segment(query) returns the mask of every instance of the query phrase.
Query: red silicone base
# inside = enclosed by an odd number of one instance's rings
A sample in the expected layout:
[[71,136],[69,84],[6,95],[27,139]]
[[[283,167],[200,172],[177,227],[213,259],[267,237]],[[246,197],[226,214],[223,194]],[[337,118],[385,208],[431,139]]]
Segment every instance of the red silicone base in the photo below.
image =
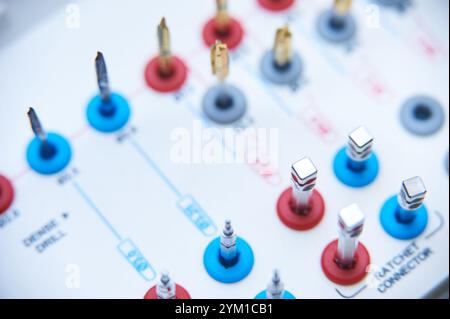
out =
[[8,179],[1,175],[0,176],[0,214],[4,213],[10,206],[13,200],[14,196],[14,191],[11,183]]
[[294,4],[295,0],[258,0],[259,4],[265,9],[276,12],[283,11],[288,9]]
[[322,268],[326,276],[333,282],[340,285],[352,285],[357,283],[363,279],[366,276],[368,268],[370,264],[370,256],[365,246],[359,243],[355,256],[355,264],[353,268],[348,269],[342,268],[337,264],[335,260],[338,244],[338,240],[335,240],[328,245],[323,252],[321,260]]
[[219,32],[214,18],[208,21],[205,25],[203,29],[203,38],[206,45],[210,47],[218,40],[219,40],[226,44],[230,50],[234,49],[240,44],[242,40],[244,35],[244,31],[241,25],[236,19],[230,18],[229,25],[226,32]]
[[173,56],[171,62],[172,60],[172,68],[173,66],[172,74],[168,76],[162,76],[159,69],[158,57],[153,58],[147,65],[145,69],[145,79],[148,86],[153,89],[159,92],[165,93],[178,91],[182,87],[186,80],[188,72],[185,64],[182,60],[177,57]]
[[325,210],[325,206],[324,201],[321,195],[318,191],[314,190],[311,196],[310,203],[311,207],[309,212],[305,215],[301,215],[292,210],[291,205],[292,192],[292,188],[288,188],[283,192],[279,198],[277,205],[277,212],[280,219],[286,226],[292,229],[302,231],[308,230],[316,226],[322,219],[324,215]]
[[[187,291],[181,286],[177,284],[176,285],[176,299],[191,299],[191,297]],[[153,286],[153,287],[149,289],[147,293],[145,294],[144,299],[158,299],[157,297],[156,290],[156,286]]]

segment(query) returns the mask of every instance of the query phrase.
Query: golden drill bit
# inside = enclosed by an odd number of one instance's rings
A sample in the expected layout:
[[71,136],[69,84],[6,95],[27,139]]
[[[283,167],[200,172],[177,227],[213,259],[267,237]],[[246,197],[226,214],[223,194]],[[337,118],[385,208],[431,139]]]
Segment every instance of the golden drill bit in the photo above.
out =
[[211,49],[211,61],[212,71],[213,75],[216,75],[219,81],[223,82],[229,73],[229,57],[227,45],[223,43],[218,39]]
[[170,35],[168,27],[167,27],[165,18],[163,17],[157,29],[158,40],[159,48],[159,71],[163,74],[169,74],[171,71],[171,62],[170,39]]
[[273,51],[276,65],[280,66],[284,66],[291,60],[292,54],[292,35],[287,25],[285,27],[277,29]]
[[216,0],[216,6],[217,10],[215,20],[216,20],[216,24],[219,30],[223,30],[226,29],[229,23],[228,6],[228,0]]
[[343,16],[350,10],[352,4],[352,0],[335,0],[334,3],[334,10],[338,15]]

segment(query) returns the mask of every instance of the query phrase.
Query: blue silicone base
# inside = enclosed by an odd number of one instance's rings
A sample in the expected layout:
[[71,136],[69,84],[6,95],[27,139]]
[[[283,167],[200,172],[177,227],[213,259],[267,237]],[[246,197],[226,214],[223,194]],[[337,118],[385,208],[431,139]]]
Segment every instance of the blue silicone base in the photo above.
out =
[[86,113],[89,124],[95,129],[101,132],[107,133],[116,131],[120,129],[128,122],[130,115],[130,108],[128,103],[125,98],[120,95],[116,93],[111,93],[110,98],[110,102],[114,108],[113,114],[109,115],[104,115],[99,111],[104,103],[99,95],[92,98],[87,107],[87,111]]
[[379,170],[379,164],[378,159],[374,151],[371,156],[367,160],[366,166],[364,170],[360,171],[355,171],[349,168],[348,163],[349,158],[346,151],[346,149],[344,146],[337,154],[334,160],[333,166],[334,172],[336,176],[340,181],[346,185],[351,187],[358,188],[366,186],[373,182],[376,178],[378,174]]
[[416,215],[412,222],[408,223],[401,223],[397,220],[396,215],[398,204],[397,196],[393,196],[386,201],[381,210],[380,215],[380,221],[383,228],[388,234],[395,238],[403,240],[407,240],[415,238],[419,236],[425,229],[428,223],[428,213],[426,208],[424,204],[415,211]]
[[[295,296],[288,291],[285,291],[282,299],[296,299]],[[265,290],[256,295],[255,299],[267,299],[266,296],[266,290]]]
[[268,51],[263,57],[261,63],[261,71],[264,77],[273,83],[281,85],[286,85],[295,83],[300,77],[302,73],[303,69],[303,64],[301,59],[298,54],[293,54],[289,65],[283,68],[276,67],[273,51]]
[[[219,85],[213,87],[208,90],[203,98],[202,105],[203,111],[208,118],[214,122],[221,124],[230,124],[235,122],[241,118],[245,114],[247,107],[246,99],[241,90],[234,86],[230,85]],[[231,102],[230,106],[226,108],[222,108],[217,105],[217,101],[221,94],[229,97]]]
[[[443,108],[439,102],[432,98],[427,96],[416,96],[407,100],[403,105],[401,109],[400,116],[401,122],[403,125],[410,133],[421,136],[428,136],[433,134],[440,130],[444,123],[445,119],[445,114]],[[418,110],[423,110],[427,115],[424,117],[419,115],[422,113]]]
[[236,264],[227,268],[219,261],[220,241],[219,237],[210,242],[205,251],[203,259],[205,268],[209,275],[214,279],[220,282],[227,283],[235,283],[245,278],[252,270],[254,262],[254,257],[252,249],[246,241],[238,237],[236,243],[239,256]]
[[332,21],[335,16],[334,10],[327,10],[320,15],[318,20],[317,27],[320,35],[328,41],[336,43],[341,43],[350,41],[356,33],[356,25],[355,20],[351,14],[348,14],[342,17],[341,18],[343,22],[341,28],[337,28],[332,26]]
[[29,165],[33,170],[41,174],[50,175],[58,172],[62,170],[67,166],[70,161],[71,157],[71,149],[69,144],[65,138],[55,133],[47,133],[47,142],[53,146],[56,152],[53,157],[47,159],[41,158],[40,151],[42,143],[38,137],[33,138],[29,144],[27,148],[26,154],[26,158]]

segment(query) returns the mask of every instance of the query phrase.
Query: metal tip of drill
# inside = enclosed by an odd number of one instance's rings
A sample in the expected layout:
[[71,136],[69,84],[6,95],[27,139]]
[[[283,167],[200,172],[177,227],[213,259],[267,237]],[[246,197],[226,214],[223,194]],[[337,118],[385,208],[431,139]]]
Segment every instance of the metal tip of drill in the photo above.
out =
[[42,141],[45,141],[46,137],[46,134],[43,128],[35,111],[32,107],[30,107],[27,113],[30,123],[32,130],[37,137]]
[[218,77],[219,81],[224,81],[228,75],[229,71],[229,56],[228,49],[227,45],[223,43],[218,39],[211,49],[211,59],[212,73]]
[[159,29],[167,29],[166,18],[164,17],[163,16],[160,22],[158,30]]
[[110,91],[107,70],[106,65],[104,57],[102,53],[98,51],[95,60],[95,65],[98,85],[100,92],[101,97],[104,102],[105,102],[109,101],[110,93]]
[[292,34],[287,25],[282,28],[277,29],[274,46],[273,53],[274,51],[275,63],[279,66],[283,66],[289,63],[292,57]]
[[167,26],[165,17],[163,17],[160,23],[157,28],[157,33],[159,49],[159,71],[163,74],[170,74],[171,70],[171,57],[170,38],[170,34],[168,26]]
[[170,74],[172,70],[171,66],[172,66],[171,62],[172,56],[170,49],[170,34],[168,26],[167,28],[166,18],[163,17],[160,22],[158,26],[157,32],[158,36],[159,56],[159,71],[165,75]]
[[276,268],[273,272],[272,281],[272,283],[276,284],[280,283],[281,279],[280,278],[279,272]]
[[161,276],[160,280],[162,284],[167,285],[171,280],[167,271],[163,271],[161,275]]
[[168,27],[166,23],[166,19],[163,17],[157,29],[158,41],[160,53],[160,57],[165,57],[170,56],[170,33]]
[[171,279],[167,271],[163,271],[161,274],[160,280],[156,287],[158,299],[175,299],[176,297],[176,285]]

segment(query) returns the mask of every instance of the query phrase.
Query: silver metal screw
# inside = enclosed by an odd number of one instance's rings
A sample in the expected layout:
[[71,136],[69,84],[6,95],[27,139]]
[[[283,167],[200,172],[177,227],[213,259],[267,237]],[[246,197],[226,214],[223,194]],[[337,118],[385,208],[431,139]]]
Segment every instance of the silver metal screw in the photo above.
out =
[[345,268],[351,268],[354,264],[354,259],[358,244],[358,238],[362,231],[365,217],[361,210],[355,203],[346,207],[341,210],[338,215],[338,230],[339,234],[337,254],[336,258],[339,265]]
[[283,299],[285,289],[284,288],[284,283],[281,281],[278,270],[274,270],[273,275],[271,281],[268,285],[266,292],[266,298],[269,299]]
[[224,229],[223,230],[221,235],[220,244],[220,255],[226,263],[227,262],[233,262],[237,256],[236,241],[236,235],[232,226],[230,220],[226,220]]
[[374,138],[368,130],[363,126],[361,126],[350,133],[348,142],[347,153],[350,159],[349,163],[351,168],[357,171],[362,170],[365,166],[365,161],[369,158],[372,153],[372,150]]
[[310,158],[305,157],[296,162],[292,165],[291,176],[293,184],[293,192],[292,205],[295,211],[303,214],[308,212],[310,198],[312,193],[313,188],[315,187],[317,176],[317,169],[314,165]]
[[420,177],[416,176],[403,181],[400,192],[398,196],[398,201],[399,207],[397,213],[397,217],[400,222],[404,223],[408,223],[412,221],[416,216],[415,211],[422,205],[426,195],[427,191],[425,185]]
[[176,286],[169,276],[169,274],[165,271],[163,271],[160,280],[157,285],[156,290],[157,298],[160,299],[175,299],[176,297]]

